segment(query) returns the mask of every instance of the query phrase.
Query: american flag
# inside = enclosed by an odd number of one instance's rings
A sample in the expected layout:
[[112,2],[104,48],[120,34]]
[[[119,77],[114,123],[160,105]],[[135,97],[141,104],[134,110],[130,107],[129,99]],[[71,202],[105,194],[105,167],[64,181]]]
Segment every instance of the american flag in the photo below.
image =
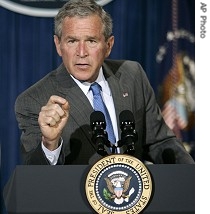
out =
[[[195,79],[194,72],[194,61],[189,59],[189,57],[183,54],[177,54],[176,59],[176,67],[174,65],[166,77],[162,85],[162,104],[163,102],[162,114],[166,123],[169,127],[169,128],[173,130],[177,137],[181,138],[181,130],[186,129],[191,122],[190,116],[191,116],[195,109],[194,86],[194,77]],[[188,58],[188,60],[185,59]]]

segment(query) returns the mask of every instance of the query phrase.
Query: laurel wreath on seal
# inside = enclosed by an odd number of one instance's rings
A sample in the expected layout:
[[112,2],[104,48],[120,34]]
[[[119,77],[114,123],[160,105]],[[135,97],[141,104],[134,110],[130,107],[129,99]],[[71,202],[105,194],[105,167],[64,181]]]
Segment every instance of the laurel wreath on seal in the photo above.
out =
[[105,187],[103,190],[103,195],[106,200],[111,200],[111,194]]

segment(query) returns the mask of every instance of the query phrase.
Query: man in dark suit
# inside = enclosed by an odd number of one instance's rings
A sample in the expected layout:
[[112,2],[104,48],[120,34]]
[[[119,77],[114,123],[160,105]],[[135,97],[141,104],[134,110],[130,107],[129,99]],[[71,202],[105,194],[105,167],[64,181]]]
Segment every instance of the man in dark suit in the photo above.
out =
[[[114,37],[112,34],[112,21],[110,16],[98,5],[92,0],[74,0],[66,3],[59,11],[55,18],[55,30],[54,41],[58,54],[62,57],[63,63],[56,69],[18,96],[15,106],[16,117],[22,132],[21,136],[23,160],[25,164],[91,164],[98,160],[101,156],[97,153],[97,144],[91,140],[92,132],[90,125],[90,115],[94,111],[93,102],[93,95],[90,89],[90,85],[96,81],[102,89],[101,93],[110,115],[116,140],[115,147],[119,142],[121,129],[120,128],[119,115],[123,110],[129,110],[133,113],[135,121],[135,129],[138,134],[138,139],[135,143],[135,152],[133,155],[142,161],[149,161],[156,164],[167,162],[167,155],[172,155],[175,163],[189,163],[194,164],[194,161],[163,120],[160,109],[156,102],[155,96],[143,69],[139,63],[131,61],[107,60],[114,43]],[[125,146],[117,150],[118,153],[124,153]],[[105,150],[110,153],[109,148],[105,145]],[[170,151],[168,154],[164,151]]]

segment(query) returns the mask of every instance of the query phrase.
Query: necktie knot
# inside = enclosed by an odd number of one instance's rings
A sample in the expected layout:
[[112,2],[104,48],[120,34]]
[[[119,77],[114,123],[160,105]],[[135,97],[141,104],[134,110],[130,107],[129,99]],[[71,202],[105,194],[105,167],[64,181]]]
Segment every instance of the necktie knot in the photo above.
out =
[[98,95],[99,93],[100,95],[101,87],[97,82],[93,82],[95,83],[91,84],[90,88],[92,91],[93,95]]

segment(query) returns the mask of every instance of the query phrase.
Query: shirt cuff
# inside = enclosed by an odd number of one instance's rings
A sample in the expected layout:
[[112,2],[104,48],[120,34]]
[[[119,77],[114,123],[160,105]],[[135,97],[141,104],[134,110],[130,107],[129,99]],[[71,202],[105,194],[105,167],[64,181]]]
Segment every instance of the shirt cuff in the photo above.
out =
[[60,154],[63,142],[63,141],[62,137],[60,140],[60,144],[58,148],[57,149],[52,151],[48,149],[47,149],[44,145],[42,141],[42,150],[44,151],[45,155],[49,161],[51,165],[56,165]]

